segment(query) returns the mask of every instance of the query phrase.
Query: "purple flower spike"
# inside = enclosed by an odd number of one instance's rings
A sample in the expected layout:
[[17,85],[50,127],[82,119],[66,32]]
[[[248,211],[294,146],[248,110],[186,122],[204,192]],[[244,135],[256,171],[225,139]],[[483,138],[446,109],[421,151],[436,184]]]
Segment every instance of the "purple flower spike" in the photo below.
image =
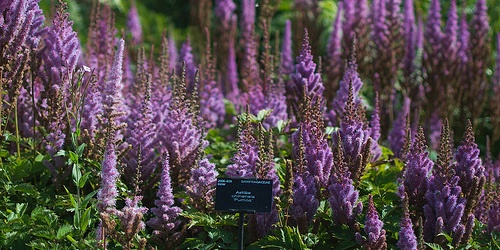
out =
[[285,26],[285,30],[284,30],[282,47],[281,56],[281,73],[288,76],[292,74],[294,71],[293,57],[292,46],[291,22],[292,21],[288,20],[287,19]]
[[439,0],[432,0],[431,5],[428,16],[425,32],[425,37],[428,41],[431,47],[432,47],[432,51],[438,52],[442,44],[442,40],[444,35],[441,29],[441,6]]
[[371,116],[370,125],[370,136],[372,139],[371,151],[372,159],[371,157],[371,162],[377,161],[382,154],[382,150],[378,142],[379,139],[381,135],[380,132],[380,111],[378,93],[376,95],[375,103],[375,107]]
[[393,128],[389,134],[388,139],[389,144],[391,148],[394,152],[396,157],[402,158],[404,151],[405,140],[411,140],[411,138],[406,138],[406,134],[407,120],[410,114],[410,103],[411,101],[409,97],[405,97],[403,106],[394,122]]
[[341,118],[344,113],[345,106],[347,101],[349,97],[349,86],[352,85],[353,95],[355,103],[354,105],[357,106],[362,101],[359,97],[359,93],[363,84],[359,76],[357,69],[357,64],[353,55],[352,54],[348,64],[348,66],[339,84],[339,88],[331,104],[332,108],[328,114],[329,121],[331,125],[336,125]]
[[331,174],[330,183],[328,189],[330,196],[328,200],[330,205],[332,209],[333,220],[335,224],[340,225],[344,224],[349,226],[353,229],[356,218],[362,211],[362,203],[358,201],[358,191],[354,187],[350,178],[350,173],[343,170],[339,173]]
[[221,21],[223,23],[229,24],[232,20],[232,18],[233,14],[236,9],[236,6],[233,0],[216,0],[215,3],[215,11],[214,9],[215,14]]
[[472,130],[472,125],[469,119],[465,134],[462,143],[457,149],[455,156],[456,164],[454,164],[455,172],[460,178],[458,184],[461,188],[464,196],[467,200],[466,214],[471,212],[480,196],[485,180],[485,169],[479,156],[480,152],[476,143],[475,142],[474,134]]
[[313,61],[313,57],[311,53],[311,48],[309,45],[309,39],[307,31],[306,29],[302,44],[302,48],[299,55],[296,59],[297,63],[295,69],[295,73],[291,75],[292,81],[287,90],[290,93],[292,101],[292,106],[294,110],[298,110],[300,105],[306,101],[303,99],[304,91],[311,99],[311,105],[313,105],[317,102],[322,102],[322,98],[324,87],[321,81],[321,77],[319,73],[315,73],[316,65]]
[[[386,237],[386,233],[383,227],[383,222],[379,219],[379,215],[374,205],[372,195],[369,195],[369,201],[368,208],[364,230],[368,237],[361,242],[366,249],[387,249]],[[361,238],[359,232],[357,232],[356,237],[359,241]]]
[[[247,178],[255,178],[256,165],[259,160],[259,150],[257,141],[252,134],[253,130],[249,124],[244,124],[240,121],[240,131],[238,135],[238,150],[234,156],[232,160],[233,164],[229,165],[227,168],[226,175],[230,177]],[[242,115],[249,115],[246,113]],[[246,119],[250,119],[247,116]]]
[[289,211],[291,218],[290,224],[294,226],[298,226],[299,230],[303,232],[307,231],[307,226],[311,223],[314,216],[319,205],[319,201],[316,197],[316,193],[317,191],[315,181],[313,176],[311,176],[308,171],[297,174],[294,175],[294,181],[292,189],[293,193],[292,197],[293,199],[293,203],[290,207]]
[[415,64],[414,62],[416,57],[417,49],[417,28],[415,22],[415,17],[413,4],[413,0],[405,0],[404,5],[404,16],[403,35],[405,39],[405,52],[403,60],[403,68],[406,76],[410,76],[415,70]]
[[186,66],[186,73],[187,91],[190,92],[193,90],[194,86],[194,80],[197,69],[198,68],[195,61],[194,56],[192,53],[192,49],[190,39],[188,38],[182,45],[180,52],[179,58],[178,67],[176,72],[180,73],[182,70],[182,63],[185,62]]
[[112,212],[115,210],[116,198],[118,195],[118,191],[116,186],[116,182],[119,176],[119,172],[117,170],[117,154],[116,156],[114,141],[107,144],[106,149],[104,153],[104,159],[102,163],[101,179],[101,183],[100,188],[97,194],[98,201],[97,206],[99,212]]
[[218,174],[214,164],[209,162],[206,157],[199,162],[197,167],[191,170],[191,177],[189,182],[186,187],[187,193],[189,196],[191,201],[191,205],[200,211],[207,212],[213,209],[213,199],[215,192],[216,179]]
[[[422,127],[420,127],[417,135],[412,147],[406,157],[406,164],[403,176],[403,182],[401,188],[406,193],[409,207],[416,212],[418,216],[423,214],[422,208],[425,203],[425,197],[427,190],[429,178],[429,174],[433,166],[433,162],[428,157],[428,155],[424,132]],[[403,198],[401,192],[399,197]]]
[[132,44],[135,45],[139,45],[142,41],[142,29],[138,12],[135,2],[133,2],[131,7],[127,15],[127,27],[132,36]]
[[405,250],[416,250],[417,248],[417,238],[414,232],[412,222],[409,216],[409,213],[405,211],[404,216],[400,224],[399,239],[397,245],[398,249]]
[[174,205],[174,197],[172,192],[170,172],[169,161],[169,157],[167,153],[163,161],[162,172],[157,194],[158,199],[154,202],[156,207],[151,208],[151,212],[156,216],[148,220],[147,225],[154,229],[153,233],[156,235],[168,235],[174,232],[180,224],[180,221],[176,219],[182,211],[182,209]]

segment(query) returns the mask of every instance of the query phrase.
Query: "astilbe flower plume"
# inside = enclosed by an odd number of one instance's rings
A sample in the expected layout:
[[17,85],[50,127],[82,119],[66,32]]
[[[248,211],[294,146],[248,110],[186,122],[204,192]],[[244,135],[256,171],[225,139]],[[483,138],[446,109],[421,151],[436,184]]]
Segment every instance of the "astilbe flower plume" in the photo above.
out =
[[488,90],[487,77],[486,71],[489,66],[489,58],[491,53],[489,32],[490,30],[487,6],[485,0],[476,0],[475,9],[471,22],[470,20],[470,38],[469,42],[470,46],[470,56],[467,64],[466,81],[467,84],[461,84],[463,96],[460,97],[462,109],[460,109],[464,118],[466,114],[470,114],[473,123],[482,112],[487,97],[486,92]]
[[132,39],[132,44],[135,45],[139,45],[142,41],[142,29],[138,12],[135,2],[133,2],[131,7],[127,15],[127,27],[129,32],[130,32]]
[[355,1],[353,0],[344,0],[342,3],[344,21],[342,23],[342,41],[343,59],[347,59],[352,54],[354,50],[359,51],[356,55],[356,60],[361,64],[363,73],[367,73],[365,66],[365,58],[369,56],[370,28],[371,19],[369,21],[369,16],[370,12],[368,8],[368,4],[366,0]]
[[294,163],[292,193],[292,198],[293,202],[289,208],[290,219],[289,222],[291,226],[297,226],[302,233],[306,231],[308,226],[312,221],[318,207],[319,203],[317,196],[317,183],[313,174],[308,171],[306,156],[306,150],[304,140],[300,131],[298,133],[298,140],[294,140],[294,144],[299,143],[293,147],[298,147],[298,151],[294,155]]
[[[101,181],[100,188],[97,194],[98,203],[97,204],[98,211],[102,213],[102,212],[113,213],[116,209],[116,198],[118,195],[118,191],[116,186],[116,182],[119,177],[119,173],[117,169],[117,157],[114,142],[112,141],[107,144],[102,164],[101,177]],[[113,137],[109,138],[112,140]]]
[[491,96],[492,100],[490,102],[490,107],[492,111],[492,115],[491,115],[493,130],[493,135],[492,140],[495,141],[500,137],[500,105],[496,105],[500,102],[500,33],[498,33],[496,37],[497,48],[496,57],[496,65],[493,80],[492,88],[491,90],[493,94]]
[[415,72],[416,68],[415,61],[417,54],[417,28],[415,20],[414,8],[413,4],[413,0],[404,0],[403,32],[403,36],[405,40],[404,56],[403,61],[403,69],[405,77],[407,80],[411,79],[411,74]]
[[154,229],[153,234],[159,237],[164,239],[172,234],[176,231],[180,224],[180,220],[177,218],[182,211],[182,209],[174,205],[174,196],[172,191],[170,171],[169,160],[168,152],[166,154],[163,160],[161,176],[160,183],[158,188],[157,197],[158,198],[155,202],[155,207],[150,209],[154,216],[147,223],[147,225]]
[[398,249],[405,250],[417,250],[417,238],[414,232],[413,227],[412,220],[410,219],[410,215],[408,209],[407,204],[403,204],[404,208],[403,218],[402,219],[400,225],[400,230],[398,236],[399,237],[397,245]]
[[358,231],[356,234],[356,239],[359,243],[363,245],[365,249],[373,250],[378,249],[387,249],[386,236],[386,232],[383,228],[383,222],[379,219],[379,215],[376,209],[374,204],[372,195],[370,195],[369,198],[368,210],[366,216],[366,220],[364,230],[367,236],[365,239]]
[[195,75],[198,67],[195,61],[194,54],[193,56],[192,51],[191,42],[189,38],[182,44],[179,56],[179,60],[177,63],[178,67],[176,72],[182,72],[182,66],[185,62],[186,77],[186,81],[187,91],[189,93],[193,91],[194,87]]
[[344,114],[345,110],[346,103],[349,97],[349,89],[352,84],[353,95],[356,106],[361,103],[361,99],[359,97],[359,93],[363,84],[357,71],[357,65],[355,57],[355,53],[353,52],[350,57],[347,67],[341,80],[336,95],[331,103],[331,109],[327,115],[328,120],[330,125],[334,125],[338,124],[341,119],[342,114]]
[[[125,248],[131,249],[133,245],[133,240],[137,235],[141,231],[145,229],[145,224],[142,219],[145,213],[148,212],[148,208],[139,206],[139,202],[142,200],[143,196],[134,196],[132,199],[128,198],[125,199],[125,206],[121,209],[115,212],[120,222],[120,227],[124,234],[119,241],[123,244]],[[144,244],[145,239],[141,239],[140,244]]]
[[[272,182],[272,195],[273,199],[270,213],[260,213],[249,215],[249,232],[252,238],[258,239],[267,235],[272,228],[274,224],[278,222],[278,211],[276,205],[276,201],[282,193],[280,186],[280,181],[277,172],[274,160],[274,142],[272,130],[269,130],[268,135],[266,136],[266,131],[261,123],[259,126],[259,157],[260,161],[256,169],[256,178],[271,180]],[[267,141],[265,137],[269,137]]]
[[243,85],[245,91],[249,91],[252,86],[256,85],[260,85],[259,70],[259,65],[257,60],[258,50],[258,46],[255,37],[255,0],[243,0],[241,6],[242,4],[242,13],[240,21],[241,38],[240,43],[243,48],[243,55],[242,62],[240,66],[241,78]]
[[287,20],[285,24],[285,29],[283,34],[283,38],[281,54],[281,73],[285,75],[286,76],[290,76],[294,71],[293,57],[292,44],[291,23],[291,20]]
[[[65,7],[63,4],[56,13],[51,26],[46,29],[47,36],[44,39],[44,47],[40,50],[39,54],[42,64],[37,75],[40,77],[43,88],[41,92],[38,105],[40,110],[39,118],[47,130],[48,135],[44,138],[44,144],[49,154],[54,157],[57,152],[62,149],[69,130],[74,130],[68,122],[74,123],[73,117],[67,113],[73,110],[71,98],[78,98],[71,88],[74,83],[73,77],[76,73],[77,63],[81,53],[77,35],[72,28],[72,22],[68,20],[69,14],[65,12]],[[57,157],[53,162],[46,162],[53,175],[53,179],[57,179],[60,169],[64,164],[61,158]]]
[[[155,183],[156,183],[157,178],[153,178],[153,181],[150,181],[153,174],[159,162],[155,152],[159,147],[159,143],[156,137],[156,125],[153,121],[152,105],[151,100],[151,91],[150,80],[151,76],[149,75],[146,89],[145,98],[142,105],[142,110],[138,118],[135,122],[134,127],[130,135],[124,139],[131,148],[127,152],[127,154],[122,161],[125,163],[124,173],[128,181],[140,181],[145,187],[149,187]],[[147,188],[143,189],[144,192]],[[141,176],[137,176],[138,173]]]
[[205,60],[202,66],[202,76],[199,96],[200,110],[200,114],[204,121],[207,129],[214,128],[222,125],[226,114],[223,99],[223,95],[217,81],[215,79],[215,63],[212,58],[210,36],[208,29],[206,29],[206,38]]
[[327,46],[327,52],[325,72],[328,79],[325,85],[325,98],[327,103],[331,102],[334,96],[334,92],[337,91],[338,83],[342,76],[342,49],[341,45],[342,39],[342,22],[343,2],[338,2],[337,7],[337,13],[335,19],[333,23],[333,28],[331,33],[329,39]]
[[335,224],[340,225],[344,224],[349,226],[353,230],[356,221],[356,217],[362,212],[362,203],[358,200],[359,194],[353,185],[352,180],[350,177],[350,173],[345,167],[341,145],[341,143],[337,143],[337,147],[335,161],[335,169],[330,176],[330,179],[328,189],[330,195],[328,199],[332,212],[333,220]]
[[172,102],[169,108],[168,114],[160,125],[157,130],[163,146],[160,152],[168,151],[170,156],[170,165],[172,169],[172,176],[174,189],[186,184],[190,177],[190,169],[195,163],[199,155],[200,149],[204,149],[209,142],[203,139],[205,135],[203,131],[203,122],[199,116],[194,112],[195,104],[193,100],[195,96],[190,97],[193,99],[187,99],[186,88],[186,77],[185,66],[183,66],[180,82],[174,75],[173,80],[173,90],[172,94],[173,98]]
[[380,157],[382,154],[382,149],[378,142],[379,138],[381,137],[380,128],[380,110],[378,93],[376,93],[375,99],[375,103],[373,112],[371,116],[370,123],[370,130],[369,128],[370,134],[371,139],[372,137],[371,153],[372,157],[371,158],[371,162],[377,161]]
[[345,109],[340,126],[339,132],[333,136],[334,143],[341,143],[345,164],[350,173],[350,178],[355,182],[357,182],[361,176],[367,163],[370,159],[370,155],[372,140],[370,137],[370,132],[365,127],[365,122],[358,112],[356,104],[354,100],[353,91],[353,85],[349,83],[349,94]]
[[485,169],[479,156],[480,151],[475,141],[474,134],[472,130],[472,125],[469,119],[467,126],[461,145],[457,149],[455,156],[456,164],[454,164],[455,172],[460,177],[458,184],[462,188],[463,195],[467,201],[465,212],[467,215],[472,212],[479,198],[485,182]]
[[191,170],[191,176],[189,182],[186,187],[187,193],[189,197],[190,204],[199,211],[208,212],[212,210],[214,204],[213,199],[215,192],[216,180],[218,173],[215,167],[215,164],[211,163],[207,158],[203,158],[203,159],[199,161],[196,167]]
[[259,152],[258,143],[256,139],[253,134],[253,129],[250,122],[250,118],[248,113],[243,113],[238,120],[238,134],[237,151],[232,160],[233,164],[229,165],[226,171],[226,175],[230,177],[247,178],[255,178],[256,164],[260,161],[259,156]]
[[313,57],[311,53],[311,48],[309,45],[309,37],[306,29],[302,44],[302,48],[299,55],[296,59],[295,73],[290,76],[292,80],[289,85],[286,86],[287,93],[292,106],[292,108],[296,115],[298,114],[300,105],[304,103],[304,92],[311,100],[311,106],[318,102],[322,104],[323,100],[322,96],[324,89],[324,87],[321,81],[321,77],[319,73],[315,73],[316,65],[313,61]]
[[407,121],[410,115],[410,105],[411,101],[407,96],[404,100],[403,106],[399,112],[397,117],[393,124],[393,127],[388,136],[388,140],[390,147],[393,151],[396,157],[403,158],[404,156],[404,149],[405,141],[412,139],[410,138],[406,138]]
[[417,224],[417,219],[423,215],[423,207],[425,204],[425,196],[427,191],[430,173],[434,163],[429,159],[427,149],[424,132],[422,127],[420,127],[412,146],[406,157],[405,165],[401,185],[398,190],[399,197],[406,200],[411,211],[414,211],[415,214],[412,216],[414,224]]
[[42,28],[45,18],[38,4],[39,0],[14,0],[12,1],[4,1],[0,6],[0,36],[0,72],[2,76],[2,91],[6,91],[6,95],[2,95],[2,106],[0,110],[4,114],[10,114],[20,93],[21,86],[26,76],[26,72],[28,65],[35,56],[35,52],[39,44],[42,35],[46,28]]

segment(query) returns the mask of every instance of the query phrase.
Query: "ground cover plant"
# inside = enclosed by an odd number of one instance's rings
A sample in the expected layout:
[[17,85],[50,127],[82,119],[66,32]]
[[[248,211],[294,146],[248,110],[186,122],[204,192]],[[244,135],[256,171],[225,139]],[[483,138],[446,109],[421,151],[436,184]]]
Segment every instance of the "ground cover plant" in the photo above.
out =
[[[115,8],[94,0],[85,39],[79,38],[65,2],[61,0],[43,12],[38,0],[16,0],[0,2],[0,195],[0,249],[237,249],[237,215],[214,211],[215,184],[218,177],[271,179],[273,197],[272,212],[246,215],[245,249],[500,249],[500,36],[491,30],[487,1],[452,1],[444,8],[439,0],[431,0],[425,13],[411,0],[334,1],[224,0],[199,0],[191,11],[192,26],[182,35],[167,23],[159,41],[147,41],[138,10],[140,3],[130,2],[124,29],[117,29]],[[331,32],[325,35],[320,18],[331,15]]]

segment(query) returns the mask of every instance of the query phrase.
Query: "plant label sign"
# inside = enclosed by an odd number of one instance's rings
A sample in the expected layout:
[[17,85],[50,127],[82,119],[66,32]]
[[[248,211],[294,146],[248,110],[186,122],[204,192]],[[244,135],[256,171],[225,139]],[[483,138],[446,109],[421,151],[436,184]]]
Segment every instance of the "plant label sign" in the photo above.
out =
[[231,212],[240,212],[251,213],[255,212],[260,213],[271,213],[272,197],[272,180],[260,179],[239,179],[221,178],[217,180],[215,203],[215,209],[220,211]]

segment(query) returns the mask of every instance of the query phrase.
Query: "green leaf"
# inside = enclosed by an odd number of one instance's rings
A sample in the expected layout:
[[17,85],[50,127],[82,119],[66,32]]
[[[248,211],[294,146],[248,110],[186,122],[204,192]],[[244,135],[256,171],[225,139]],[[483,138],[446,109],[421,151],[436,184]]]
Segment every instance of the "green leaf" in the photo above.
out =
[[91,173],[89,172],[86,173],[81,177],[79,182],[78,185],[78,186],[80,189],[84,187],[87,182],[89,177]]
[[81,176],[81,172],[78,164],[73,164],[72,173],[73,182],[79,187]]
[[262,109],[264,110],[260,110],[257,115],[256,120],[257,118],[257,122],[261,122],[262,121],[272,113],[274,111],[271,109]]
[[66,156],[67,154],[68,153],[64,150],[60,150],[53,156]]
[[38,193],[34,186],[32,184],[28,183],[20,183],[22,184],[13,185],[10,189],[9,191],[19,192],[28,194],[33,195],[38,195]]
[[56,238],[59,240],[61,240],[67,236],[73,229],[73,227],[72,226],[68,224],[63,224],[58,230],[56,234]]
[[427,243],[426,241],[425,245],[427,245],[429,247],[433,250],[443,250],[443,248],[439,245],[435,243]]
[[78,203],[76,201],[73,195],[68,191],[66,187],[64,187],[69,197],[71,204],[73,207],[74,208],[77,210],[79,209]]
[[81,207],[86,207],[88,202],[89,202],[92,197],[98,192],[98,190],[94,190],[94,191],[86,195],[83,200],[81,204]]
[[82,215],[80,221],[80,229],[83,233],[85,231],[90,224],[90,218],[91,210],[92,208],[90,207],[86,209]]
[[82,144],[81,145],[77,147],[76,152],[76,154],[80,157],[84,156],[83,155],[83,152],[86,146],[86,144],[84,143]]

